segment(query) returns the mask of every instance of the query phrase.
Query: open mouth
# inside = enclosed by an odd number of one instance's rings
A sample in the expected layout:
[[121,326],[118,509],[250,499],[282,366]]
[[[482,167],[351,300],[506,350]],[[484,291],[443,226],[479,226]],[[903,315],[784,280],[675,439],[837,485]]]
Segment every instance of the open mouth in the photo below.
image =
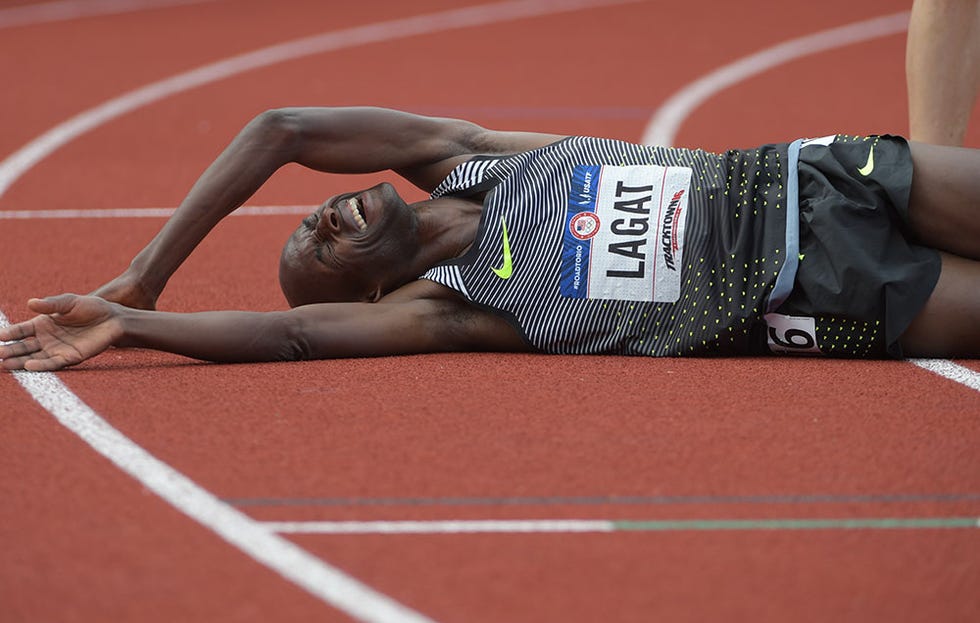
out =
[[360,201],[355,195],[347,199],[346,204],[347,209],[350,211],[354,221],[362,233],[367,230],[367,224],[364,215],[363,208]]

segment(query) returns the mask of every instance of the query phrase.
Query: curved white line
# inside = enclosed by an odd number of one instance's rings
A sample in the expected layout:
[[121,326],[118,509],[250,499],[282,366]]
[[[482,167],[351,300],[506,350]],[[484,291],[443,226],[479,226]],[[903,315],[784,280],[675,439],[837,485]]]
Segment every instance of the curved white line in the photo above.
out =
[[[671,146],[681,124],[702,103],[719,92],[739,82],[777,66],[804,56],[880,37],[904,32],[907,28],[910,13],[906,11],[829,29],[787,41],[740,59],[721,67],[690,83],[672,96],[658,109],[646,128],[641,139],[644,144]],[[910,360],[916,365],[980,392],[980,373],[942,359],[923,360]]]
[[668,98],[656,112],[644,131],[641,141],[645,144],[671,146],[682,123],[698,106],[719,92],[739,82],[797,58],[864,41],[906,31],[910,13],[906,11],[829,29],[787,41],[742,58],[721,67],[692,82]]
[[[179,472],[153,456],[109,424],[79,398],[52,373],[14,371],[13,375],[29,394],[63,425],[81,438],[97,452],[183,513],[211,529],[226,541],[264,565],[358,620],[379,623],[432,623],[430,619],[405,607],[330,565],[223,502]],[[6,317],[0,311],[0,328],[9,325]]]
[[940,376],[964,385],[976,391],[980,392],[980,372],[956,364],[951,361],[943,359],[910,359],[909,361],[913,364]]
[[81,135],[117,117],[175,94],[218,81],[248,71],[307,56],[356,46],[461,28],[484,25],[600,6],[631,3],[639,0],[514,0],[506,2],[480,5],[375,23],[295,40],[232,57],[188,71],[129,92],[83,112],[52,128],[11,155],[0,164],[0,198],[23,174],[57,149]]
[[[14,377],[37,402],[105,457],[189,517],[212,530],[246,554],[336,608],[361,621],[373,623],[425,623],[431,620],[374,590],[272,532],[220,500],[128,439],[92,410],[52,373],[17,372]],[[373,24],[293,41],[214,63],[128,93],[78,115],[43,134],[0,164],[0,194],[44,157],[76,137],[116,117],[173,94],[250,70],[311,54],[450,29],[483,25],[604,5],[620,4],[637,0],[522,0],[477,6]],[[9,323],[0,309],[0,327]]]
[[213,2],[217,0],[62,0],[0,9],[0,29],[71,20],[86,17],[117,14],[159,8]]

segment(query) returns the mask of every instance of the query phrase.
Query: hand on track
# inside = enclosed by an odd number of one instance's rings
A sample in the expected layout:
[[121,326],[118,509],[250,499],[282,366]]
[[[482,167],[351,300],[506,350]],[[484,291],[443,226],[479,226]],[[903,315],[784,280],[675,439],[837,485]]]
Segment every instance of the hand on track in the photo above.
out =
[[137,309],[154,310],[159,293],[153,292],[142,285],[138,279],[131,276],[127,271],[92,292],[91,296],[97,296],[109,301],[118,303],[124,306]]
[[40,314],[30,320],[0,329],[0,341],[12,342],[0,346],[0,358],[3,368],[36,371],[56,370],[79,363],[102,352],[122,336],[122,329],[117,317],[116,306],[97,297],[63,294],[43,299],[31,299],[28,303],[29,309]]

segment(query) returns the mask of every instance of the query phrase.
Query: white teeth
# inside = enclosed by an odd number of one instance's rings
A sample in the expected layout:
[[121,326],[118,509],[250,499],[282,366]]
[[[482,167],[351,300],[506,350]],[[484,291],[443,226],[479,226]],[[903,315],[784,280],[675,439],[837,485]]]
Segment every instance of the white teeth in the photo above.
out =
[[357,224],[361,231],[365,231],[367,229],[367,225],[362,215],[360,203],[356,197],[350,197],[347,202],[347,206],[351,213],[356,224]]

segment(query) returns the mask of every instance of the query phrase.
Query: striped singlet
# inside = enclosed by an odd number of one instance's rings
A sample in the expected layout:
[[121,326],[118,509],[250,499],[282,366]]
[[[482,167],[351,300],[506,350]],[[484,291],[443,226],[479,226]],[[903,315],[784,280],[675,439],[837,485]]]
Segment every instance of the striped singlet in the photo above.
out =
[[790,161],[793,146],[783,144],[717,154],[697,150],[644,146],[606,139],[572,137],[543,148],[508,157],[477,157],[458,166],[434,191],[431,196],[470,196],[488,190],[475,243],[465,255],[430,269],[422,277],[458,291],[469,301],[508,319],[534,348],[547,353],[645,355],[659,356],[759,354],[768,352],[765,315],[784,300],[793,281],[795,252],[787,231],[787,211],[796,210],[795,201],[787,205]]

